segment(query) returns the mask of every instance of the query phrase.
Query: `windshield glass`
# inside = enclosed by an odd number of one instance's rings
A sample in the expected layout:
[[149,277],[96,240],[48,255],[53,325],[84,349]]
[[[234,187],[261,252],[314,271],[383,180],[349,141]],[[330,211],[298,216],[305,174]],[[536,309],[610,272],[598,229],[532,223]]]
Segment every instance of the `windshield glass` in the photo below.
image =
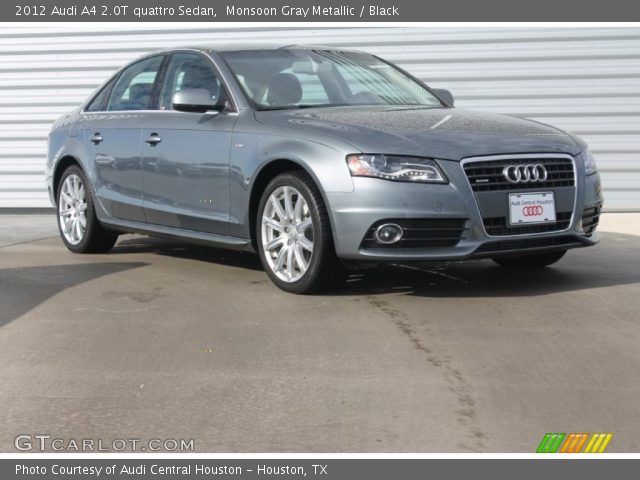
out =
[[247,95],[259,110],[356,105],[385,105],[441,107],[441,102],[424,87],[394,67],[369,54],[328,50],[286,49],[266,50],[227,51],[221,54]]

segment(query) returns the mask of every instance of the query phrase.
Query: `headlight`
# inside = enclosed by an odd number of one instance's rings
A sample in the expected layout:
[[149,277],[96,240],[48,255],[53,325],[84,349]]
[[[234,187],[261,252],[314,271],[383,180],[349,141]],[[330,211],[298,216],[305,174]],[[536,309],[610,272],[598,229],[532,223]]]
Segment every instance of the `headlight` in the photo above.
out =
[[597,166],[595,160],[593,156],[589,150],[585,150],[582,155],[584,162],[585,175],[589,175],[593,174],[597,172]]
[[414,182],[437,183],[447,183],[447,179],[437,163],[437,162],[431,159],[416,157],[376,154],[354,154],[347,156],[347,163],[352,176],[359,176],[374,177],[393,181]]

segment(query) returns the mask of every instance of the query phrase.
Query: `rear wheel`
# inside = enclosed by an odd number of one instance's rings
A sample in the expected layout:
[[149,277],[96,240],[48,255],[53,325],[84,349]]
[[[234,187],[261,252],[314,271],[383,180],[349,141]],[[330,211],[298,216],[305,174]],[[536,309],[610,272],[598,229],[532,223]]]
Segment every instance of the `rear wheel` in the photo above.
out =
[[307,173],[294,171],[282,174],[272,180],[263,193],[258,209],[256,230],[257,236],[257,247],[263,265],[271,280],[283,290],[294,293],[311,293],[325,288],[342,276],[342,267],[336,256],[327,212],[319,190]]
[[83,171],[79,167],[74,165],[67,168],[62,175],[58,188],[57,197],[58,224],[61,237],[66,247],[71,251],[77,253],[101,253],[110,250],[118,239],[118,234],[103,227],[96,216],[93,200],[89,186]]
[[566,250],[546,253],[517,256],[509,256],[492,258],[494,262],[504,267],[511,268],[542,268],[555,263],[561,259],[565,254]]

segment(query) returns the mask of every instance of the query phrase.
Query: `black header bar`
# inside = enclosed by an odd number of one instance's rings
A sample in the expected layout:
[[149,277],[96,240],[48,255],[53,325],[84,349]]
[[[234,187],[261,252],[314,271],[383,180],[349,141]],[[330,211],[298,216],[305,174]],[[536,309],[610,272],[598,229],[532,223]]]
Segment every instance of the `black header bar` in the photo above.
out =
[[640,3],[628,0],[610,0],[606,2],[591,0],[576,1],[558,0],[517,1],[511,0],[448,0],[444,1],[396,0],[337,1],[333,0],[241,0],[235,1],[187,0],[16,0],[0,3],[0,21],[7,22],[262,22],[266,23],[279,22],[633,22],[640,21]]

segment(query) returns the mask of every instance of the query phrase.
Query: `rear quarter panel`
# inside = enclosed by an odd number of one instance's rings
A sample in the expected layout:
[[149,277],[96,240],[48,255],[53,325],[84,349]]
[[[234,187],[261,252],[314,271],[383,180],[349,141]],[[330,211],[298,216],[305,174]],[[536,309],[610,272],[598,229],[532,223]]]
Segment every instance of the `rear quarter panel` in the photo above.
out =
[[54,175],[61,160],[66,157],[72,157],[80,164],[85,172],[90,176],[85,159],[86,153],[83,142],[82,133],[82,129],[79,124],[80,120],[79,109],[73,111],[59,118],[53,125],[48,137],[48,146],[47,159],[45,169],[45,179],[51,203],[55,206]]

